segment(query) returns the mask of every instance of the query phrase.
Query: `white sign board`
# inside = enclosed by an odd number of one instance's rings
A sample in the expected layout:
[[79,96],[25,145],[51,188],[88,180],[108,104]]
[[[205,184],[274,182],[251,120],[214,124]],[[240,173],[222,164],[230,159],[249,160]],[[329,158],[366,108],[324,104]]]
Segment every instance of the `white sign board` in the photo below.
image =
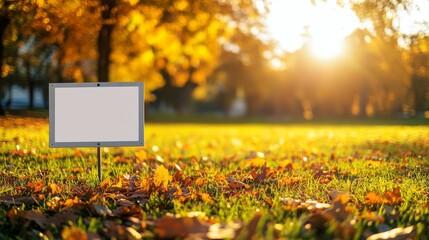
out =
[[144,145],[144,108],[143,83],[55,83],[49,84],[49,113],[50,147],[91,147],[114,146],[139,146]]

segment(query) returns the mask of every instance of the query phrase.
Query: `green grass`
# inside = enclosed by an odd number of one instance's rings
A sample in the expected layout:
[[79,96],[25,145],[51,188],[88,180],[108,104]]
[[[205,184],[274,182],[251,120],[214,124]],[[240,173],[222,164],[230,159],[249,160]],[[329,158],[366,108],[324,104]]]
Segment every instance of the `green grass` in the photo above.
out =
[[[110,148],[104,149],[102,171],[105,182],[100,186],[97,177],[96,148],[58,149],[48,148],[48,125],[45,119],[0,118],[0,238],[28,239],[51,238],[67,238],[71,233],[106,238],[151,238],[164,236],[162,230],[168,229],[173,234],[175,226],[192,237],[210,234],[214,232],[198,225],[224,226],[218,232],[225,238],[245,238],[251,235],[257,237],[295,239],[329,239],[333,238],[364,239],[373,234],[395,228],[413,226],[413,239],[423,239],[429,235],[429,126],[412,124],[407,125],[383,123],[355,124],[310,124],[213,123],[145,124],[145,147]],[[159,186],[154,183],[154,172],[162,165],[168,170],[167,185]],[[340,191],[347,195],[347,201],[335,206],[338,200],[329,198],[333,191]],[[252,174],[262,174],[265,162],[268,172],[261,181],[255,180]],[[381,198],[372,202],[365,200],[371,191]],[[232,188],[231,179],[244,184],[242,188]],[[164,226],[165,216],[175,216],[173,221]],[[186,222],[186,216],[197,215],[195,222]],[[326,203],[340,208],[322,208],[320,203]],[[401,196],[392,193],[397,186]],[[64,222],[54,217],[63,214]],[[41,215],[33,215],[35,210],[41,210]],[[56,184],[59,189],[52,191],[52,184]],[[33,184],[40,181],[39,189]],[[107,214],[107,208],[113,213]]]

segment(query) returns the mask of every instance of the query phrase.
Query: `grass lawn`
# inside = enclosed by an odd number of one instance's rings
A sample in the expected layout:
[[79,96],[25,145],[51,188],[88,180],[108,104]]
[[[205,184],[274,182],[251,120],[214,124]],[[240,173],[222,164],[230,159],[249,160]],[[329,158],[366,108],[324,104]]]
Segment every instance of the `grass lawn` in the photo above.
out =
[[48,124],[46,119],[8,117],[0,119],[0,239],[91,239],[95,238],[110,239],[194,238],[205,239],[326,239],[383,239],[398,238],[426,239],[429,234],[429,125],[353,124],[240,124],[168,123],[160,124],[148,123],[145,127],[145,147],[103,148],[102,172],[104,181],[98,183],[96,148],[68,148],[52,149],[48,147]]

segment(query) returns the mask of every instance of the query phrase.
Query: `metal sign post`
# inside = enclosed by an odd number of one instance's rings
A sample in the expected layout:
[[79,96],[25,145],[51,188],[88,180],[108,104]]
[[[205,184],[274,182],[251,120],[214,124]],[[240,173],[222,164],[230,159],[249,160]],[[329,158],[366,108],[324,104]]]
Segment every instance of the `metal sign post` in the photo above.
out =
[[107,83],[49,83],[49,146],[53,148],[64,147],[97,147],[97,157],[98,179],[101,184],[102,178],[101,166],[102,164],[101,147],[136,146],[144,146],[144,87],[142,82],[109,82]]
[[102,177],[101,164],[101,151],[100,147],[97,147],[97,151],[98,167],[98,175],[99,183],[103,182],[102,181]]

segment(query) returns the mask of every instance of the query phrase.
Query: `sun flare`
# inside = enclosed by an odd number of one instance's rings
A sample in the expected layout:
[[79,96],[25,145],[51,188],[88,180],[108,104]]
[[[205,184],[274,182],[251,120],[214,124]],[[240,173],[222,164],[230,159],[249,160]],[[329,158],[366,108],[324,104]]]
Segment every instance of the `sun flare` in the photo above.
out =
[[267,27],[273,39],[277,41],[282,49],[289,52],[293,52],[301,48],[307,40],[315,57],[322,59],[330,59],[342,53],[342,42],[345,37],[358,27],[359,21],[354,12],[345,6],[343,7],[338,6],[334,1],[325,1],[314,4],[310,1],[294,0],[273,0],[270,13],[267,19]]

